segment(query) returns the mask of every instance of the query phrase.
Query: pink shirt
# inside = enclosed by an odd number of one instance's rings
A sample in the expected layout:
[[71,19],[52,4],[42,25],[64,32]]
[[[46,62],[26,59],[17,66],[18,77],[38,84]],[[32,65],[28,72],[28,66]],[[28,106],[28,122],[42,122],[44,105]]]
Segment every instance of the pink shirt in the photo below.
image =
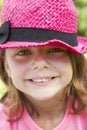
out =
[[[0,105],[0,130],[43,130],[38,126],[37,125],[33,120],[28,113],[26,109],[24,111],[22,118],[16,122],[12,123],[9,123],[7,120],[7,116],[2,112],[2,108]],[[87,115],[85,114],[81,115],[77,115],[69,114],[68,109],[67,107],[67,109],[65,115],[62,121],[61,122],[56,128],[52,129],[53,130],[87,130]]]

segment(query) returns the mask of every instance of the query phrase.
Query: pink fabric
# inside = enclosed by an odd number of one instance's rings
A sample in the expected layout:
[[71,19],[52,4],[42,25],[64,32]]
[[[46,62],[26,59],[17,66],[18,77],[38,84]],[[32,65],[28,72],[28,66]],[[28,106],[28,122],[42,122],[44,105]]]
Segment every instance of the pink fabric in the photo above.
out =
[[73,47],[69,45],[68,44],[63,42],[64,41],[57,40],[53,39],[55,40],[50,40],[46,42],[40,43],[39,43],[31,42],[33,43],[29,42],[6,42],[6,44],[0,45],[0,49],[3,48],[1,49],[10,48],[8,47],[13,48],[28,47],[36,47],[40,46],[38,47],[45,46],[54,46],[66,48],[72,52],[72,53],[79,54],[86,53],[87,51],[87,38],[82,38],[84,37],[80,38],[82,37],[78,38],[80,37],[77,38],[80,40],[80,46],[77,46]]
[[[3,23],[9,20],[10,22],[10,26],[11,28],[16,27],[21,27],[38,28],[52,30],[63,32],[72,33],[77,33],[77,20],[78,22],[77,14],[73,0],[4,0],[3,3],[1,19],[2,23]],[[0,49],[20,47],[24,47],[37,46],[35,47],[42,46],[53,45],[54,47],[55,43],[59,48],[60,46],[68,49],[72,52],[76,54],[80,54],[85,53],[87,52],[87,38],[85,38],[85,40],[82,38],[80,38],[80,42],[82,43],[79,43],[79,37],[77,37],[78,41],[77,39],[78,45],[76,46],[71,46],[69,45],[65,42],[55,39],[50,40],[43,43],[19,42],[11,41],[13,42],[6,41],[6,43],[4,44],[0,44]]]
[[[7,120],[7,116],[6,118],[5,114],[3,114],[1,106],[0,107],[0,130],[43,130],[38,126],[37,125],[32,119],[28,113],[26,109],[25,109],[24,113],[22,117],[19,121],[13,123],[9,123],[5,120]],[[53,130],[86,130],[87,128],[87,116],[86,114],[80,115],[72,115],[68,113],[68,107],[65,114],[65,115],[62,121],[61,122],[56,128],[52,129]]]
[[2,22],[4,22],[10,20],[11,24],[11,27],[24,27],[37,28],[41,28],[53,30],[65,32],[73,33],[77,32],[77,15],[75,7],[73,3],[73,0],[4,0],[3,5],[4,3],[2,10],[2,19],[1,17]]

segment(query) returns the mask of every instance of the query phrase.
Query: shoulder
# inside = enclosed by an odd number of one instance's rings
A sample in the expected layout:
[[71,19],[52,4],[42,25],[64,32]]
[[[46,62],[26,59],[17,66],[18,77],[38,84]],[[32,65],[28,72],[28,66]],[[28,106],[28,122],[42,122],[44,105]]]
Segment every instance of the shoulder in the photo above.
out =
[[82,112],[84,113],[79,114],[75,114],[70,111],[70,109],[67,109],[67,112],[65,116],[63,122],[64,120],[64,124],[66,128],[67,126],[67,130],[86,130],[87,128],[87,111]]

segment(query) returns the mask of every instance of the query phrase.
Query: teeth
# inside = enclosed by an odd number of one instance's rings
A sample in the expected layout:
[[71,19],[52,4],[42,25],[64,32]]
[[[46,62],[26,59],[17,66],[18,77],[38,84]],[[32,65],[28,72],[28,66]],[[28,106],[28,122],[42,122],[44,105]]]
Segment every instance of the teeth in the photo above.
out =
[[49,79],[48,79],[34,79],[31,81],[36,82],[40,82],[38,83],[45,82],[49,81]]

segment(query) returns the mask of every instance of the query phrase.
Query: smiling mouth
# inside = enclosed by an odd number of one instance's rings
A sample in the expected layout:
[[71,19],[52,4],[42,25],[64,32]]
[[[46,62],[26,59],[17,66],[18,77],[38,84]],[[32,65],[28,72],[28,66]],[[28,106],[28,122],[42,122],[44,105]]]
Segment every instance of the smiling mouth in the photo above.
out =
[[40,84],[41,83],[45,84],[43,83],[47,83],[55,79],[57,77],[51,77],[49,78],[39,78],[33,79],[29,79],[30,82],[36,83]]

